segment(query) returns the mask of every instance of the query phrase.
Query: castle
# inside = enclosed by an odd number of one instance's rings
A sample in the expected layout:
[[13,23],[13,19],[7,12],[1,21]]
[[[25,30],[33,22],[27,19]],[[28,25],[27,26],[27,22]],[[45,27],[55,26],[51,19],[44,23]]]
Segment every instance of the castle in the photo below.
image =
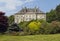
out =
[[14,15],[15,21],[15,23],[19,23],[25,21],[36,20],[36,19],[40,20],[41,19],[46,20],[46,14],[41,11],[40,9],[35,7],[36,8],[28,8],[24,7],[26,8],[22,8],[19,12]]

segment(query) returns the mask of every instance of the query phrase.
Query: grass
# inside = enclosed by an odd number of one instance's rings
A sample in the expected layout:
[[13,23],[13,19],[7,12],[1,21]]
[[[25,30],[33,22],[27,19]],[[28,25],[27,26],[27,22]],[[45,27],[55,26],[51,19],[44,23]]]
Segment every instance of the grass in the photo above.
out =
[[10,36],[4,35],[0,35],[0,41],[60,41],[60,34],[55,34],[53,35],[36,35],[24,36]]

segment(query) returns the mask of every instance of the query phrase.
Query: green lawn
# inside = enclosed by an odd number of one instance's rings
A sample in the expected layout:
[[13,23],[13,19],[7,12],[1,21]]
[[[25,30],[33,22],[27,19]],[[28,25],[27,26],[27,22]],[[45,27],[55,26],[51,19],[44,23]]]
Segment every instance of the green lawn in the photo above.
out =
[[10,36],[4,35],[0,35],[0,41],[60,41],[60,34],[56,34],[54,35],[36,35],[24,36]]

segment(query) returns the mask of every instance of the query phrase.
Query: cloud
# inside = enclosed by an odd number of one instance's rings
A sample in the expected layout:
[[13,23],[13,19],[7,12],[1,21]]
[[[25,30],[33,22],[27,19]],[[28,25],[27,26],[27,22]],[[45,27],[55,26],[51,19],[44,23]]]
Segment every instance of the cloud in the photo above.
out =
[[[3,3],[5,3],[4,7],[2,5],[2,10],[3,8],[10,10],[15,10],[16,9],[16,5],[17,6],[25,4],[21,1],[17,0],[0,0],[1,3],[0,4]],[[0,7],[1,9],[1,5]]]
[[35,0],[27,0],[24,2],[30,2]]
[[0,0],[0,11],[4,11],[4,12],[16,10],[18,6],[21,6],[26,3],[34,1],[32,0],[22,0],[24,1],[20,0]]

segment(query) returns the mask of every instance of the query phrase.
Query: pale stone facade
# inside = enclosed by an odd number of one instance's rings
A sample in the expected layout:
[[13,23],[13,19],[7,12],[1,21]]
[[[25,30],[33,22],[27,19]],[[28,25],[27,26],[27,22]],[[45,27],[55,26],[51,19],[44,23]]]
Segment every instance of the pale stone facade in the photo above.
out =
[[25,21],[29,21],[34,19],[34,20],[38,19],[38,20],[42,19],[46,20],[46,14],[39,10],[39,8],[23,8],[23,9],[14,15],[15,19],[15,23],[19,23]]

